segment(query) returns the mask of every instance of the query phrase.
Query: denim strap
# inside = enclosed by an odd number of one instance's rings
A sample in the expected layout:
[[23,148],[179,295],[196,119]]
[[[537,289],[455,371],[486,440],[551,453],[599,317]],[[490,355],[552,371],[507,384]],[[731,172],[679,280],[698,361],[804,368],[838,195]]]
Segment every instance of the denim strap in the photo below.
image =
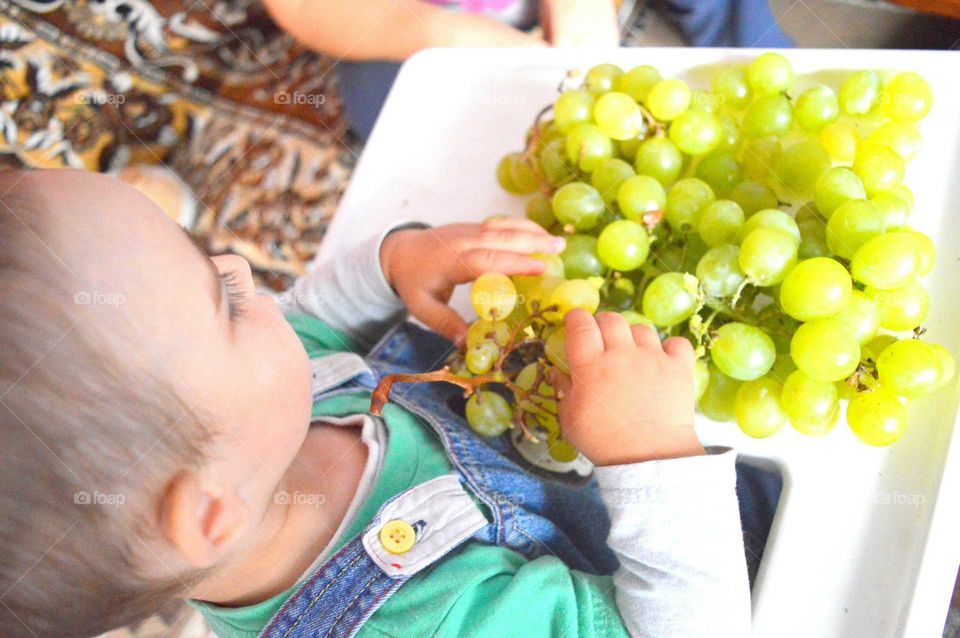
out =
[[364,622],[408,579],[389,577],[370,559],[359,536],[352,540],[320,568],[284,605],[260,634],[260,638],[292,638],[296,637],[327,638],[347,638],[355,635]]

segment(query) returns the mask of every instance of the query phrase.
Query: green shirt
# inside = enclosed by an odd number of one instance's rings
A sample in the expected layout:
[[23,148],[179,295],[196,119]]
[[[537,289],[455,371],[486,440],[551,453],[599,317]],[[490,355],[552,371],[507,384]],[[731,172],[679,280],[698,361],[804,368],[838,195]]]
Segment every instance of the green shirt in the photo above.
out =
[[[531,561],[513,550],[469,540],[435,564],[415,575],[385,602],[360,629],[358,636],[513,636],[521,626],[524,636],[627,636],[614,601],[613,580],[572,570],[555,557],[542,557]],[[380,475],[334,552],[362,531],[388,498],[430,479],[450,472],[452,467],[435,435],[417,417],[393,404],[386,405],[383,416],[389,435]],[[216,634],[222,638],[255,638],[299,585],[256,605],[232,608],[194,602]],[[311,358],[351,349],[348,338],[313,317],[297,315],[288,317]],[[364,391],[317,401],[312,416],[344,416],[368,412],[370,393]]]

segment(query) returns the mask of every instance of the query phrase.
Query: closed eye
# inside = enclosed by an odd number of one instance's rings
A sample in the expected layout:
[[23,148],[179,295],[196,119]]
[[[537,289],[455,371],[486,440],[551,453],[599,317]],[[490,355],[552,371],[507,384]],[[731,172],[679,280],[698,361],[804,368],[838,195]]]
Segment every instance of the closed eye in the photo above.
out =
[[236,321],[243,313],[246,302],[246,294],[237,272],[232,270],[220,273],[220,279],[223,284],[227,294],[227,301],[229,312],[230,321]]

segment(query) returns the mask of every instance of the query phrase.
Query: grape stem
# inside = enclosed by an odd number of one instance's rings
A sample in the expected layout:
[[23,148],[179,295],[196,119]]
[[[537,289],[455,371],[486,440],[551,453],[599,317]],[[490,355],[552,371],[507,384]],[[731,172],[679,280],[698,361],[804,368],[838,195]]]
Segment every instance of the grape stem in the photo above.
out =
[[[518,348],[530,341],[529,339],[516,340],[520,333],[535,321],[542,318],[546,313],[557,311],[559,307],[552,305],[542,309],[538,309],[525,319],[517,323],[512,330],[507,347],[503,349],[492,369],[487,373],[468,378],[464,378],[453,373],[447,365],[439,370],[423,373],[398,373],[385,376],[380,380],[371,397],[369,412],[375,416],[381,416],[384,405],[389,401],[390,392],[394,383],[444,382],[453,384],[463,388],[465,397],[469,397],[485,384],[499,382],[526,398],[531,395],[514,384],[503,374],[502,369],[507,357]],[[539,389],[539,382],[533,387]],[[544,380],[538,375],[539,381]]]

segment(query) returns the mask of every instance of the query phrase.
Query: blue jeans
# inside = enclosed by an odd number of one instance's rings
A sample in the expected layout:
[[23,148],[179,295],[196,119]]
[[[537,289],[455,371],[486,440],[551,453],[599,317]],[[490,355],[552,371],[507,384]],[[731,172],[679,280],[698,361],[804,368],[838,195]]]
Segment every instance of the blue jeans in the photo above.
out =
[[[789,48],[794,44],[779,27],[770,11],[767,0],[655,0],[651,4],[679,29],[688,43],[696,47],[744,47]],[[399,63],[381,61],[359,62],[341,61],[337,66],[339,92],[348,126],[362,141],[367,139],[399,70]]]
[[[418,415],[440,438],[460,483],[483,504],[488,514],[471,536],[473,540],[509,548],[531,559],[553,554],[573,569],[595,574],[612,574],[618,562],[605,543],[610,522],[594,481],[589,478],[551,473],[528,464],[516,451],[506,436],[482,438],[472,432],[463,417],[463,392],[451,384],[414,383],[393,394],[392,402]],[[347,638],[354,635],[369,617],[406,582],[408,576],[391,576],[375,564],[363,547],[361,533],[325,562],[280,609],[260,636],[292,638],[322,635]],[[314,397],[314,401],[341,394],[373,389],[379,377],[396,372],[423,372],[434,368],[450,352],[451,344],[434,333],[403,323],[388,334],[366,357],[370,372],[351,372],[352,377]],[[780,488],[779,476],[739,464],[737,490],[741,500],[749,574],[753,575],[760,560]],[[383,506],[366,531],[377,530],[383,510],[402,493]]]

